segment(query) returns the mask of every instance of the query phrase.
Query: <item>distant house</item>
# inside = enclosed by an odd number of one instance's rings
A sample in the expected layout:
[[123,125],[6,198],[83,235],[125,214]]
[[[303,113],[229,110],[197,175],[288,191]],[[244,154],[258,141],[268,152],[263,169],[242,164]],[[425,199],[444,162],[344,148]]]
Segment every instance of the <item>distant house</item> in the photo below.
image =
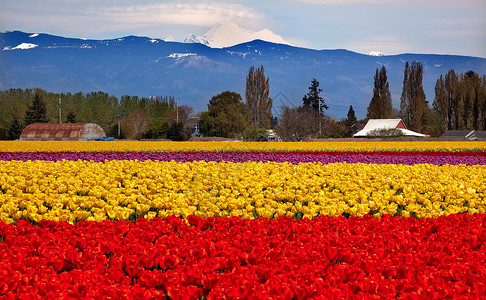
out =
[[405,125],[401,119],[370,119],[362,130],[353,135],[356,137],[377,137],[376,133],[380,130],[392,129],[396,129],[400,131],[404,136],[425,137],[430,137],[427,135],[423,134],[406,129]]
[[20,138],[21,141],[68,141],[91,140],[100,140],[106,138],[105,132],[99,125],[92,123],[35,123],[27,126],[22,132]]
[[189,118],[186,124],[186,126],[190,128],[192,137],[201,137],[202,135],[200,131],[200,128],[199,123],[200,119],[196,117],[192,117],[190,118]]
[[448,130],[441,135],[441,137],[454,138],[458,138],[470,140],[486,140],[486,131],[465,130]]
[[257,141],[264,142],[282,142],[282,138],[276,135],[274,131],[270,129],[271,130],[267,130],[267,134],[266,135],[262,135],[257,138]]

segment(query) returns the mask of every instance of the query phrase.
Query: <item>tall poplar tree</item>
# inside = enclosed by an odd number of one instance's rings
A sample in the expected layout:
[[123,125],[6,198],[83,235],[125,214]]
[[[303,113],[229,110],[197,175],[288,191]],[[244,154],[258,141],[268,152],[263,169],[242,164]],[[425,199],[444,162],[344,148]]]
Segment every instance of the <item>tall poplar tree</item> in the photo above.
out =
[[269,96],[269,78],[265,77],[263,65],[256,69],[251,65],[246,81],[246,90],[245,95],[247,106],[248,104],[250,128],[270,128],[270,122],[272,115],[272,100]]
[[414,60],[410,66],[407,61],[405,65],[403,87],[400,106],[400,116],[410,130],[420,131],[422,127],[423,118],[427,108],[426,100],[422,82],[423,74],[423,67],[421,63]]
[[480,88],[480,92],[479,113],[479,123],[478,128],[483,129],[481,130],[486,130],[486,75],[483,75],[481,79]]
[[448,129],[459,129],[459,120],[460,120],[458,112],[459,110],[459,89],[458,87],[459,83],[459,79],[457,75],[454,70],[450,70],[445,76],[444,81],[446,97],[446,100],[448,103],[450,111],[448,117]]
[[385,65],[379,70],[377,67],[374,81],[373,96],[369,104],[367,111],[367,117],[371,119],[385,119],[392,118],[393,112],[391,94],[389,90],[389,84],[387,79],[387,75]]
[[435,97],[433,103],[433,107],[438,113],[443,123],[442,125],[444,130],[450,129],[450,121],[452,117],[452,109],[450,103],[449,103],[445,86],[445,81],[442,76],[436,81],[435,90]]

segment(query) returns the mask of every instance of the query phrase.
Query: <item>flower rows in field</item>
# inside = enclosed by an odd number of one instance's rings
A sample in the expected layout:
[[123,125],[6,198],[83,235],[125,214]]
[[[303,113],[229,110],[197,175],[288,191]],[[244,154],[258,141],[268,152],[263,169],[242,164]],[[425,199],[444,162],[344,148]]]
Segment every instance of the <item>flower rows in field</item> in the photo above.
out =
[[445,151],[452,152],[463,151],[486,152],[486,142],[478,141],[457,142],[445,141],[427,141],[398,142],[371,142],[367,141],[347,142],[289,142],[273,143],[251,142],[157,142],[149,141],[145,142],[135,141],[24,141],[1,141],[0,146],[0,152],[34,152],[38,151],[49,152],[167,152],[292,152],[296,151],[319,152],[345,151],[350,152],[391,151],[398,152],[421,151]]
[[155,218],[148,222],[142,218],[136,222],[80,222],[74,225],[61,222],[41,221],[38,227],[22,220],[16,226],[0,223],[0,295],[7,299],[35,296],[45,298],[76,298],[177,299],[272,299],[349,298],[464,299],[478,299],[486,294],[486,215],[453,215],[436,219],[418,219],[385,216],[379,220],[372,217],[333,218],[325,217],[299,221],[288,218],[247,220],[236,218],[204,218],[188,217],[188,225],[178,218],[170,217],[165,220]]
[[184,162],[201,161],[232,162],[239,163],[251,161],[256,162],[287,162],[295,164],[307,162],[318,162],[324,164],[344,162],[351,163],[396,164],[410,165],[423,163],[438,165],[450,164],[481,165],[486,165],[486,152],[452,152],[448,153],[434,152],[358,152],[354,153],[346,152],[19,152],[1,152],[0,161],[16,160],[21,161],[32,161],[36,160],[55,161],[68,160],[75,161],[80,160],[100,162],[107,160],[134,160],[143,161],[147,160],[160,161],[171,161]]
[[101,162],[64,160],[60,161],[0,161],[0,218],[3,222],[12,223],[20,219],[28,219],[32,221],[50,220],[74,222],[82,220],[122,220],[174,216],[185,218],[190,215],[206,218],[210,217],[275,218],[282,216],[311,219],[318,216],[362,216],[369,213],[379,218],[382,214],[435,218],[449,214],[486,212],[486,165],[442,165],[422,164],[410,165],[342,163],[327,164],[315,163],[301,163],[251,162],[239,163],[206,161],[180,162],[117,160]]

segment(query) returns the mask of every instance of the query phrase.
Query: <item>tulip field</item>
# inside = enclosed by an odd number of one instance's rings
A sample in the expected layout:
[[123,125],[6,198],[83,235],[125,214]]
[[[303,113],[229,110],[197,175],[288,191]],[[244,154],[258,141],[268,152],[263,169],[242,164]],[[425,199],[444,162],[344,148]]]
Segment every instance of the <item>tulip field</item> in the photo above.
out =
[[72,299],[76,298],[113,299],[390,299],[486,299],[486,142],[311,142],[289,143],[203,142],[17,142],[0,142],[0,299]]

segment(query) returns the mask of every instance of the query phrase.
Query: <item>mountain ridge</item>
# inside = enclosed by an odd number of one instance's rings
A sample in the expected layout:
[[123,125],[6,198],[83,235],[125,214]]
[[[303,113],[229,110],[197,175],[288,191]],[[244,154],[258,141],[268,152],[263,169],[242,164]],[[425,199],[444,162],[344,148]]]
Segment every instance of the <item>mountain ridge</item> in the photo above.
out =
[[[399,107],[405,61],[419,60],[424,66],[424,89],[429,103],[433,102],[435,81],[451,69],[461,73],[472,70],[481,75],[486,74],[486,58],[437,54],[407,54],[374,56],[353,52],[345,49],[319,50],[255,40],[223,48],[212,48],[202,44],[171,42],[147,37],[131,36],[106,40],[96,40],[69,38],[42,33],[27,33],[18,31],[0,33],[1,68],[0,73],[0,89],[38,87],[54,92],[88,92],[100,90],[118,96],[125,95],[136,95],[141,97],[173,95],[180,98],[181,103],[195,107],[195,111],[205,111],[211,97],[226,90],[238,92],[243,98],[249,66],[264,66],[266,75],[270,80],[270,95],[274,101],[274,114],[278,115],[280,109],[283,105],[300,106],[312,79],[316,78],[320,83],[326,103],[330,106],[328,113],[338,118],[344,118],[350,105],[354,106],[358,118],[364,118],[367,106],[372,96],[373,77],[376,68],[386,65],[394,107]],[[23,43],[38,45],[27,49],[13,49]]]

